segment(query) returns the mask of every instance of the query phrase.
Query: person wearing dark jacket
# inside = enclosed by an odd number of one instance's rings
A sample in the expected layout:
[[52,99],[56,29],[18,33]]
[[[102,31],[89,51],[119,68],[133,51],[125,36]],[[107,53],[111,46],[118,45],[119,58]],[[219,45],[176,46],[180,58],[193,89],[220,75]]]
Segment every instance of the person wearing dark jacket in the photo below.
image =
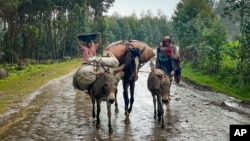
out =
[[164,36],[161,43],[162,45],[157,48],[157,53],[156,64],[156,68],[160,68],[161,69],[168,75],[174,75],[176,68],[176,63],[175,59],[177,58],[176,48],[175,46],[171,44],[171,40],[169,36]]

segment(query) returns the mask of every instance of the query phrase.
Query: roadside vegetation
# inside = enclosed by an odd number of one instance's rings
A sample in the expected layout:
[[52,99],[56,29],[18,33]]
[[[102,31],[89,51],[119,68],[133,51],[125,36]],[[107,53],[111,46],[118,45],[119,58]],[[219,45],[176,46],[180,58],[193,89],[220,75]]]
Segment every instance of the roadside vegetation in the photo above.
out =
[[[15,66],[10,67],[9,71],[9,75],[5,78],[0,80],[0,114],[5,112],[9,110],[10,108],[14,108],[24,100],[32,93],[46,83],[51,80],[57,78],[77,69],[80,65],[81,59],[74,59],[69,61],[57,63],[49,64],[37,64],[29,65],[23,70],[17,70]],[[250,87],[233,85],[225,78],[210,76],[198,71],[193,70],[189,64],[184,64],[182,67],[182,76],[184,81],[187,80],[191,81],[196,84],[202,86],[208,87],[212,90],[223,93],[230,96],[246,101],[250,101]]]
[[209,75],[203,72],[193,70],[190,64],[185,64],[182,68],[182,79],[190,82],[196,85],[207,88],[213,91],[219,92],[232,97],[245,101],[249,101],[250,103],[250,87],[246,85],[242,84],[242,85],[233,84],[229,78],[227,77],[215,76]]
[[21,70],[17,70],[16,67],[18,65],[9,66],[9,73],[7,77],[3,79],[0,79],[0,114],[5,112],[11,108],[14,108],[24,100],[32,93],[37,89],[48,82],[50,80],[57,78],[70,72],[75,69],[76,69],[80,66],[81,60],[79,59],[74,59],[69,61],[65,62],[49,64],[39,64],[27,65],[26,69]]
[[[241,99],[250,100],[249,90],[250,86],[250,23],[249,19],[250,15],[250,3],[245,0],[183,0],[178,4],[172,17],[167,17],[160,9],[157,16],[153,16],[152,11],[142,12],[140,16],[133,14],[122,18],[119,13],[115,13],[111,16],[105,16],[105,14],[115,0],[72,0],[69,4],[67,0],[55,1],[44,1],[30,0],[28,1],[10,1],[2,2],[0,6],[0,68],[8,71],[8,77],[0,79],[0,113],[7,110],[26,97],[36,89],[51,79],[55,78],[67,73],[73,68],[78,67],[80,60],[74,60],[67,62],[48,64],[41,64],[45,60],[60,60],[66,56],[73,58],[79,57],[80,51],[77,47],[76,38],[78,34],[86,34],[100,32],[102,40],[101,46],[98,50],[99,55],[105,45],[120,40],[136,39],[144,42],[153,47],[158,46],[163,36],[170,35],[179,47],[183,66],[183,76],[192,80],[199,84],[207,85],[213,89]],[[28,59],[39,63],[35,64],[28,61],[24,70],[16,70],[16,64],[21,64]]]

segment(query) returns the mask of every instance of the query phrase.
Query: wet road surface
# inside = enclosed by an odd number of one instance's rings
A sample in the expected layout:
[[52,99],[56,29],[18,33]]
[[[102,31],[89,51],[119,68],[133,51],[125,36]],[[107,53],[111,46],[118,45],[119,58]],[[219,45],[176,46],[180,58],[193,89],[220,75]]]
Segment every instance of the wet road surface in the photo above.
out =
[[183,81],[181,85],[173,84],[171,88],[171,99],[170,104],[164,106],[165,129],[161,129],[161,124],[153,118],[153,100],[151,95],[147,88],[147,79],[150,69],[147,64],[140,69],[139,78],[136,83],[135,94],[135,100],[132,111],[130,115],[130,120],[131,124],[125,124],[124,105],[121,81],[118,86],[118,100],[119,114],[114,113],[114,103],[112,106],[112,120],[113,134],[109,134],[108,129],[108,121],[106,103],[102,101],[100,119],[101,121],[99,130],[95,128],[96,120],[91,117],[92,104],[89,96],[82,92],[73,90],[72,81],[73,72],[58,79],[52,80],[44,89],[51,92],[52,96],[40,110],[35,112],[27,119],[12,127],[5,135],[1,137],[0,141],[34,141],[38,140],[63,141],[109,141],[113,140],[118,141],[193,141],[229,141],[229,126],[232,124],[250,124],[250,108],[245,106],[241,106],[240,101],[225,96],[221,94],[197,89],[191,85],[185,84]]

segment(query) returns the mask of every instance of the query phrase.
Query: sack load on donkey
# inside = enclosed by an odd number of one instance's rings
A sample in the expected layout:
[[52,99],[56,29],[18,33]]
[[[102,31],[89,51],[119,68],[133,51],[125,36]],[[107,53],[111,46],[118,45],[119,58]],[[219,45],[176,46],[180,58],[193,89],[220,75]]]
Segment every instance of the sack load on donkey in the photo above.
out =
[[[100,72],[112,72],[117,68],[119,67],[119,63],[115,56],[110,52],[106,51],[103,51],[103,53],[101,57],[97,57],[95,56],[90,58],[86,60],[83,64],[75,73],[73,77],[73,84],[74,88],[83,91],[88,90],[89,86],[94,83],[96,79],[96,75],[93,73]],[[118,76],[117,74],[117,79],[120,79],[122,75],[122,73],[121,72]]]
[[115,57],[119,60],[126,51],[127,50],[126,48],[128,47],[132,47],[139,48],[141,52],[141,56],[140,57],[141,63],[145,63],[149,61],[149,60],[155,56],[155,54],[152,48],[150,47],[145,43],[137,40],[132,40],[126,41],[120,40],[122,41],[117,41],[110,44],[103,49],[105,50],[113,53]]

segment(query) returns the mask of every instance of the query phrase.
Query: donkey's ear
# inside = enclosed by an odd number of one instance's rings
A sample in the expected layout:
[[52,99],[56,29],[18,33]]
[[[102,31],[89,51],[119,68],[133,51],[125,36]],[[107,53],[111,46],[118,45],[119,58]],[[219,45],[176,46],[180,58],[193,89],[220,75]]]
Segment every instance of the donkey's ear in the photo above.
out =
[[93,74],[97,76],[104,76],[106,74],[103,72],[90,72]]
[[169,76],[169,77],[173,77],[175,75],[175,71],[173,70],[172,70]]
[[122,65],[114,70],[114,73],[113,71],[115,78],[116,76],[117,83],[118,83],[120,79],[124,76],[124,73],[122,72],[125,67],[125,64]]
[[114,70],[114,74],[121,72],[125,67],[125,64],[124,64],[120,66]]

